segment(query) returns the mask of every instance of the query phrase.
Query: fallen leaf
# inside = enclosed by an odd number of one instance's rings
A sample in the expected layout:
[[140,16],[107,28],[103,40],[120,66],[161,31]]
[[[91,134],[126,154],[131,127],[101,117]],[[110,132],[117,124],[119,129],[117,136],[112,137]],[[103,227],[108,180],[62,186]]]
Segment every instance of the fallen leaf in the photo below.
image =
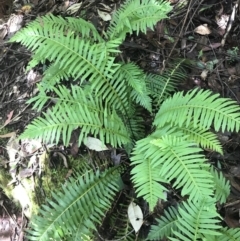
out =
[[128,217],[136,233],[139,231],[143,223],[143,214],[140,207],[135,203],[133,202],[131,202],[128,208]]
[[111,15],[109,13],[98,10],[97,10],[100,17],[101,19],[102,17],[102,20],[106,21],[110,21],[111,19]]
[[66,10],[68,14],[73,14],[77,12],[77,10],[78,12],[81,6],[82,6],[82,2],[78,3],[72,5],[68,8],[66,9],[68,10]]
[[5,126],[10,123],[11,119],[12,119],[13,113],[15,111],[11,111],[7,116],[7,120],[5,121],[4,126]]
[[85,141],[84,142],[84,143],[89,149],[97,151],[103,151],[108,150],[108,149],[104,143],[100,140],[96,138],[91,137],[87,137]]
[[209,35],[211,32],[209,28],[208,29],[207,24],[203,24],[205,25],[201,25],[194,29],[194,33],[195,32],[201,35]]

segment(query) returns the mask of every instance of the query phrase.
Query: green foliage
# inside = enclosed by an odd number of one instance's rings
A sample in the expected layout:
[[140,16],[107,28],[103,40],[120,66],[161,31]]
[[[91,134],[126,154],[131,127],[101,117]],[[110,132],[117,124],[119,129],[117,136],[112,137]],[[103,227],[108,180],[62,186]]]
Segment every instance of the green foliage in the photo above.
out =
[[[39,63],[52,62],[46,71],[42,81],[39,85],[40,94],[28,102],[35,102],[34,107],[40,111],[45,103],[49,100],[48,95],[50,90],[58,97],[50,99],[59,102],[47,113],[33,121],[23,133],[22,138],[29,137],[39,138],[46,142],[58,142],[61,138],[66,146],[68,145],[72,131],[80,126],[82,131],[79,140],[79,146],[88,134],[99,136],[101,140],[115,146],[133,143],[136,137],[136,133],[142,133],[141,126],[131,117],[140,115],[136,112],[136,106],[140,105],[151,112],[152,107],[150,95],[145,80],[146,76],[140,68],[134,64],[115,63],[115,55],[119,52],[118,47],[128,32],[137,31],[146,31],[148,27],[152,27],[161,17],[165,17],[171,8],[168,3],[145,0],[141,1],[131,0],[122,5],[121,9],[116,12],[109,30],[107,40],[101,37],[92,24],[82,19],[63,18],[50,15],[39,18],[31,23],[24,29],[15,35],[11,40],[19,42],[34,52],[28,69]],[[72,87],[71,91],[60,86],[53,87],[61,81],[71,79],[79,80],[79,85]],[[121,38],[113,34],[115,30],[117,35],[121,30]]]
[[136,30],[137,34],[141,31],[145,33],[148,27],[152,29],[154,25],[161,19],[166,18],[166,15],[172,10],[169,4],[162,0],[157,1],[153,0],[144,0],[140,1],[132,0],[127,0],[120,8],[113,16],[113,17],[107,32],[108,39],[114,39],[119,38],[124,41],[126,33],[131,33]]
[[111,168],[101,174],[99,170],[94,172],[89,169],[84,174],[79,173],[76,178],[71,178],[62,188],[62,192],[52,193],[53,200],[47,200],[47,205],[43,205],[40,211],[41,216],[37,216],[31,224],[31,228],[28,232],[30,235],[30,240],[46,240],[50,237],[54,238],[54,240],[60,240],[63,238],[70,237],[75,240],[74,236],[79,238],[82,234],[91,235],[92,231],[96,229],[96,224],[101,222],[101,220],[107,210],[111,207],[111,203],[115,195],[121,188],[121,182],[120,175],[121,167],[114,168]]
[[173,97],[169,98],[162,104],[160,109],[156,116],[154,123],[158,128],[162,127],[167,123],[171,123],[172,125],[181,127],[184,126],[188,127],[192,122],[194,127],[198,126],[202,128],[209,129],[213,124],[216,131],[220,130],[223,132],[227,130],[232,131],[234,130],[239,131],[240,127],[240,120],[239,107],[234,100],[219,97],[219,94],[214,94],[208,90],[207,91],[194,89],[196,90],[190,91],[184,96],[183,92],[174,93]]
[[[204,197],[197,202],[193,202],[193,203],[189,201],[184,203],[177,208],[172,208],[167,212],[166,210],[165,213],[166,217],[164,217],[158,220],[158,225],[152,227],[148,238],[151,240],[158,240],[167,236],[174,234],[176,238],[170,238],[170,240],[177,241],[183,240],[186,241],[196,241],[200,239],[202,240],[206,236],[217,236],[221,235],[218,231],[221,227],[217,218],[219,216],[215,208],[215,199]],[[159,230],[158,226],[162,227]]]
[[[159,199],[165,199],[168,184],[172,184],[188,200],[175,208],[170,208],[152,229],[148,238],[156,240],[167,236],[171,240],[214,240],[219,237],[223,238],[228,235],[232,238],[237,237],[239,231],[220,229],[217,211],[215,206],[216,202],[224,203],[229,193],[229,183],[211,167],[203,154],[203,148],[222,153],[222,148],[214,131],[240,131],[240,109],[236,102],[219,96],[209,91],[196,89],[188,92],[176,92],[178,82],[186,77],[185,66],[189,64],[186,60],[178,60],[162,75],[145,74],[135,63],[116,63],[116,57],[119,52],[118,47],[125,38],[127,33],[146,31],[161,19],[166,17],[171,8],[167,2],[150,0],[128,0],[114,14],[108,30],[101,36],[92,24],[82,19],[56,17],[52,15],[41,17],[31,23],[10,40],[22,43],[34,53],[28,69],[41,63],[49,65],[39,86],[39,94],[27,102],[33,104],[33,108],[40,112],[46,104],[51,103],[51,108],[29,124],[20,138],[38,138],[45,142],[58,142],[62,141],[65,145],[69,144],[73,129],[81,129],[77,144],[81,145],[87,136],[94,136],[113,147],[124,146],[129,153],[133,149],[131,160],[131,177],[137,196],[148,202],[150,211],[153,211]],[[42,207],[40,214],[31,223],[29,234],[30,240],[60,240],[64,238],[68,240],[84,240],[84,237],[92,238],[97,227],[110,207],[116,193],[119,189],[120,167],[106,169],[102,174],[99,170],[95,172],[86,169],[75,178],[70,180],[61,192],[53,193],[53,200],[48,200],[46,205]],[[146,137],[144,122],[144,114],[154,120],[152,133]],[[75,80],[69,89],[63,83],[69,80]],[[128,229],[125,225],[120,234],[125,236]]]
[[239,48],[237,47],[232,47],[232,49],[228,49],[227,52],[228,56],[227,60],[228,58],[229,63],[233,63],[233,62],[238,60],[239,59],[238,55],[239,57]]

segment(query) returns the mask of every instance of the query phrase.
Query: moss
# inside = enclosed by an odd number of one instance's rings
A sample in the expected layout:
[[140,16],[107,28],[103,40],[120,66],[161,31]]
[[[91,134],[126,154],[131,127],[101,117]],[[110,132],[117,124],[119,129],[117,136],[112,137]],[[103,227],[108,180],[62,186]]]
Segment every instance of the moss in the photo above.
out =
[[[13,187],[12,185],[8,185],[9,183],[12,179],[10,175],[8,173],[7,169],[6,169],[2,167],[0,167],[0,186],[6,196],[10,199],[12,199],[13,198],[12,193]],[[1,160],[1,156],[0,158]]]

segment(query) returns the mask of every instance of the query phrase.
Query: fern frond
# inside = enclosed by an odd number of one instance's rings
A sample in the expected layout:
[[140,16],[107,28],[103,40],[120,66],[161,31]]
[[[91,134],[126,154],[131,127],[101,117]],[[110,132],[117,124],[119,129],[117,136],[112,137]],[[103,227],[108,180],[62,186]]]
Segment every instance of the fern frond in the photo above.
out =
[[186,78],[187,74],[185,68],[189,66],[190,65],[185,59],[181,59],[181,60],[176,61],[168,67],[168,71],[167,69],[163,74],[159,75],[153,74],[148,74],[146,78],[146,83],[149,90],[154,99],[154,103],[157,108],[159,108],[161,103],[170,96],[173,92],[174,91],[176,91],[177,85]]
[[[89,81],[96,80],[100,81],[103,79],[111,78],[112,74],[116,71],[119,65],[114,63],[114,58],[107,53],[115,52],[120,43],[117,39],[110,41],[107,43],[103,42],[95,44],[89,40],[80,38],[76,35],[74,31],[67,30],[64,32],[65,28],[69,21],[61,19],[57,24],[49,17],[44,17],[34,21],[27,27],[18,32],[11,40],[12,41],[20,42],[33,52],[37,57],[37,61],[40,57],[42,62],[46,60],[53,61],[59,65],[59,69],[63,68],[67,74],[75,79],[80,77],[83,82],[87,77]],[[89,25],[87,23],[85,27],[87,32],[88,30],[87,29]],[[78,25],[80,26],[84,28],[84,26]]]
[[172,230],[178,231],[177,225],[176,224],[178,221],[178,214],[179,216],[178,208],[172,207],[168,208],[170,209],[165,210],[163,216],[159,219],[155,220],[158,222],[157,225],[152,225],[151,229],[148,236],[148,240],[159,240],[165,238],[163,237],[168,237],[172,234]]
[[240,240],[240,228],[229,228],[231,229],[225,228],[220,229],[219,232],[223,235],[219,236],[215,236],[214,238],[209,237],[205,237],[207,238],[207,241],[236,241]]
[[223,174],[221,172],[217,172],[217,170],[215,170],[213,166],[210,169],[210,171],[213,177],[213,179],[215,186],[215,196],[216,200],[220,202],[220,204],[225,203],[230,193],[230,184],[228,180],[224,178]]
[[153,28],[154,24],[160,20],[167,17],[167,15],[172,9],[169,3],[165,1],[159,0],[161,1],[149,0],[127,0],[122,5],[118,11],[113,14],[112,20],[108,29],[107,34],[109,39],[113,39],[119,37],[123,40],[127,33],[131,33],[136,30],[137,34],[141,31],[146,34],[147,28]]
[[141,105],[142,106],[150,112],[152,108],[150,94],[147,88],[145,80],[145,75],[141,69],[136,65],[132,63],[128,63],[126,64],[122,64],[118,71],[118,78],[123,80],[126,81],[127,85],[133,87],[130,89],[131,95],[131,99],[133,99],[136,103]]
[[174,133],[175,137],[176,136],[182,137],[182,132],[179,132],[176,128],[169,126],[171,125],[167,125],[162,128],[157,130],[150,136],[141,140],[137,141],[132,153],[131,161],[131,165],[133,166],[131,173],[133,175],[132,178],[138,197],[142,196],[149,204],[151,211],[154,208],[159,198],[165,199],[164,192],[167,189],[160,183],[166,183],[169,181],[163,176],[159,175],[162,167],[162,163],[157,166],[154,164],[158,163],[161,157],[161,153],[159,156],[159,152],[161,152],[157,146],[151,144],[151,141],[165,135],[170,135]]
[[208,197],[198,199],[198,202],[184,202],[183,205],[185,207],[179,207],[179,213],[177,216],[178,222],[176,222],[176,226],[178,227],[178,231],[173,230],[173,234],[178,238],[169,238],[170,240],[177,241],[183,240],[184,241],[196,241],[204,239],[204,237],[208,235],[211,236],[220,236],[221,240],[221,234],[219,231],[221,227],[218,223],[219,223],[219,214],[216,212],[215,203],[216,200]]
[[169,123],[173,125],[182,127],[183,126],[187,127],[193,122],[194,127],[201,126],[201,128],[208,129],[213,125],[216,131],[220,130],[220,128],[223,133],[225,130],[232,131],[239,131],[240,127],[240,108],[235,101],[228,98],[220,98],[218,94],[214,94],[208,90],[205,91],[196,89],[188,92],[184,97],[183,92],[179,92],[173,95],[173,97],[169,98],[163,102],[160,109],[157,114],[154,123],[158,128],[166,124],[164,123]]
[[[81,127],[81,133],[79,137],[79,146],[85,137],[90,134],[95,136],[99,135],[99,138],[105,143],[109,143],[115,147],[130,142],[129,134],[122,121],[118,116],[115,111],[111,111],[103,107],[100,101],[94,98],[90,95],[85,93],[80,87],[76,86],[77,87],[72,86],[72,92],[69,91],[64,87],[59,86],[59,88],[53,88],[58,95],[58,98],[53,99],[58,102],[48,113],[44,113],[44,118],[41,117],[37,118],[31,123],[20,137],[21,138],[38,138],[46,142],[58,142],[61,137],[65,145],[68,145],[72,131],[78,127]],[[47,98],[44,95],[43,98]]]
[[204,170],[210,166],[205,162],[204,155],[200,154],[201,149],[197,147],[193,144],[186,140],[186,136],[181,138],[173,136],[164,136],[160,138],[153,140],[149,143],[158,147],[158,151],[153,154],[156,156],[158,155],[158,161],[153,164],[153,168],[158,165],[162,165],[159,175],[165,178],[169,181],[175,180],[173,185],[177,188],[182,187],[181,193],[184,197],[184,195],[189,195],[189,200],[197,201],[202,195],[212,195],[213,190],[212,189],[212,178],[211,174],[207,171]]
[[132,171],[134,184],[137,190],[139,196],[143,196],[146,201],[151,202],[150,207],[152,208],[156,203],[157,196],[161,194],[163,189],[158,193],[152,194],[151,187],[152,183],[157,182],[169,182],[174,180],[174,186],[177,188],[182,188],[181,195],[189,195],[189,200],[197,201],[202,195],[213,195],[212,185],[213,187],[212,175],[205,169],[208,169],[210,165],[205,162],[204,155],[198,153],[202,150],[187,140],[187,137],[177,137],[173,135],[167,135],[157,138],[149,137],[142,140],[138,141],[135,148],[131,159],[132,165],[136,165]]
[[195,127],[194,126],[192,122],[188,127],[183,126],[178,128],[187,136],[188,136],[188,139],[193,141],[198,144],[203,148],[210,149],[214,151],[218,152],[221,154],[223,154],[223,152],[221,144],[217,137],[217,135],[207,130],[201,128],[200,125]]
[[[40,210],[40,215],[34,218],[31,223],[28,232],[30,240],[46,241],[51,239],[60,240],[66,235],[68,236],[75,232],[81,224],[87,230],[92,230],[96,228],[96,224],[101,222],[101,220],[105,213],[110,207],[115,194],[119,191],[119,184],[121,167],[116,167],[108,170],[101,174],[98,170],[95,174],[93,171],[86,172],[83,176],[79,175],[77,179],[70,178],[70,179],[66,186],[61,187],[63,192],[53,193],[54,201],[48,200],[48,206],[44,205]],[[85,235],[84,231],[81,235]]]
[[114,240],[121,240],[132,241],[136,240],[136,238],[133,231],[134,230],[131,224],[127,214],[129,212],[127,212],[130,201],[131,202],[130,198],[126,195],[124,197],[124,203],[122,203],[119,205],[119,209],[115,210],[116,211],[112,213],[110,220],[110,229],[111,229],[115,230],[116,234],[115,236],[114,234]]
[[[34,21],[30,22],[25,29],[26,30],[25,35],[28,31],[29,33],[27,34],[33,34],[33,37],[38,31],[38,27],[41,27],[40,26],[45,29],[46,35],[49,30],[53,28],[58,30],[60,31],[54,33],[57,35],[63,33],[67,34],[67,32],[70,32],[77,35],[82,38],[88,39],[94,42],[96,41],[100,42],[104,42],[104,41],[92,23],[88,22],[81,18],[74,18],[70,17],[64,18],[60,16],[55,16],[51,14],[47,14],[47,15],[39,17]],[[18,41],[24,36],[21,36],[25,34],[21,31],[15,34],[11,40],[12,41]]]
[[143,196],[146,201],[148,202],[150,211],[154,211],[153,210],[156,205],[158,200],[161,199],[165,200],[166,196],[164,195],[164,191],[168,190],[165,187],[159,183],[161,182],[165,182],[166,184],[166,179],[161,178],[159,174],[160,167],[158,168],[153,168],[151,164],[151,160],[150,159],[146,159],[139,163],[133,159],[133,163],[138,165],[132,170],[131,174],[133,175],[132,180],[136,189],[137,195],[139,197]]
[[200,199],[196,202],[184,202],[176,208],[174,207],[169,208],[169,210],[165,211],[162,217],[157,220],[158,224],[153,226],[148,236],[148,240],[158,240],[167,237],[171,240],[176,241],[184,240],[185,241],[191,241],[206,240],[210,241],[212,239],[203,239],[206,237],[218,237],[217,240],[221,240],[221,232],[219,224],[219,215],[216,211],[215,204],[215,199],[206,197]]

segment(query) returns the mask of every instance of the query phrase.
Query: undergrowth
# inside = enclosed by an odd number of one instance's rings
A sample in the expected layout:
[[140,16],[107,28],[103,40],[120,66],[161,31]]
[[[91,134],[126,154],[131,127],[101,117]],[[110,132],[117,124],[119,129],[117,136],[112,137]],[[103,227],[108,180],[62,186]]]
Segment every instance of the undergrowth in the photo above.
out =
[[[54,105],[29,124],[20,138],[37,138],[47,143],[57,143],[61,140],[65,145],[69,144],[73,130],[80,128],[78,142],[79,146],[90,136],[96,137],[113,148],[123,147],[129,155],[130,164],[128,168],[122,164],[102,169],[97,167],[94,169],[87,163],[60,191],[52,193],[53,199],[48,199],[37,217],[32,219],[28,231],[29,240],[90,240],[98,235],[98,230],[105,216],[114,204],[116,195],[124,188],[121,178],[122,174],[130,171],[133,188],[129,200],[134,198],[136,202],[142,197],[146,201],[149,215],[151,215],[160,199],[165,200],[170,187],[180,190],[182,199],[177,206],[169,207],[151,228],[147,240],[160,240],[166,237],[170,240],[209,240],[236,240],[240,238],[240,229],[228,229],[221,226],[221,218],[216,209],[216,204],[226,202],[230,189],[229,183],[205,158],[202,150],[209,149],[223,154],[222,147],[215,133],[219,131],[240,131],[240,109],[236,102],[205,90],[194,89],[186,93],[177,92],[178,83],[186,77],[184,70],[187,60],[176,60],[163,75],[158,75],[145,73],[134,63],[117,62],[116,58],[120,52],[119,46],[125,38],[127,33],[140,32],[146,33],[148,28],[153,28],[157,21],[166,18],[172,7],[166,1],[142,0],[127,0],[113,15],[108,30],[101,36],[92,24],[82,19],[57,17],[50,14],[36,19],[12,38],[10,42],[19,42],[32,51],[33,55],[28,67],[28,71],[39,64],[50,63],[38,88],[40,92],[27,102],[33,104],[33,109],[40,112],[50,100]],[[112,213],[111,221],[121,217],[121,225],[115,227],[118,231],[114,237],[123,237],[127,240],[133,240],[129,233],[129,223],[124,202],[121,214]],[[143,113],[147,113],[153,120],[150,134],[145,132]],[[63,85],[63,80],[70,82],[70,88]],[[74,86],[70,80],[76,80]]]

